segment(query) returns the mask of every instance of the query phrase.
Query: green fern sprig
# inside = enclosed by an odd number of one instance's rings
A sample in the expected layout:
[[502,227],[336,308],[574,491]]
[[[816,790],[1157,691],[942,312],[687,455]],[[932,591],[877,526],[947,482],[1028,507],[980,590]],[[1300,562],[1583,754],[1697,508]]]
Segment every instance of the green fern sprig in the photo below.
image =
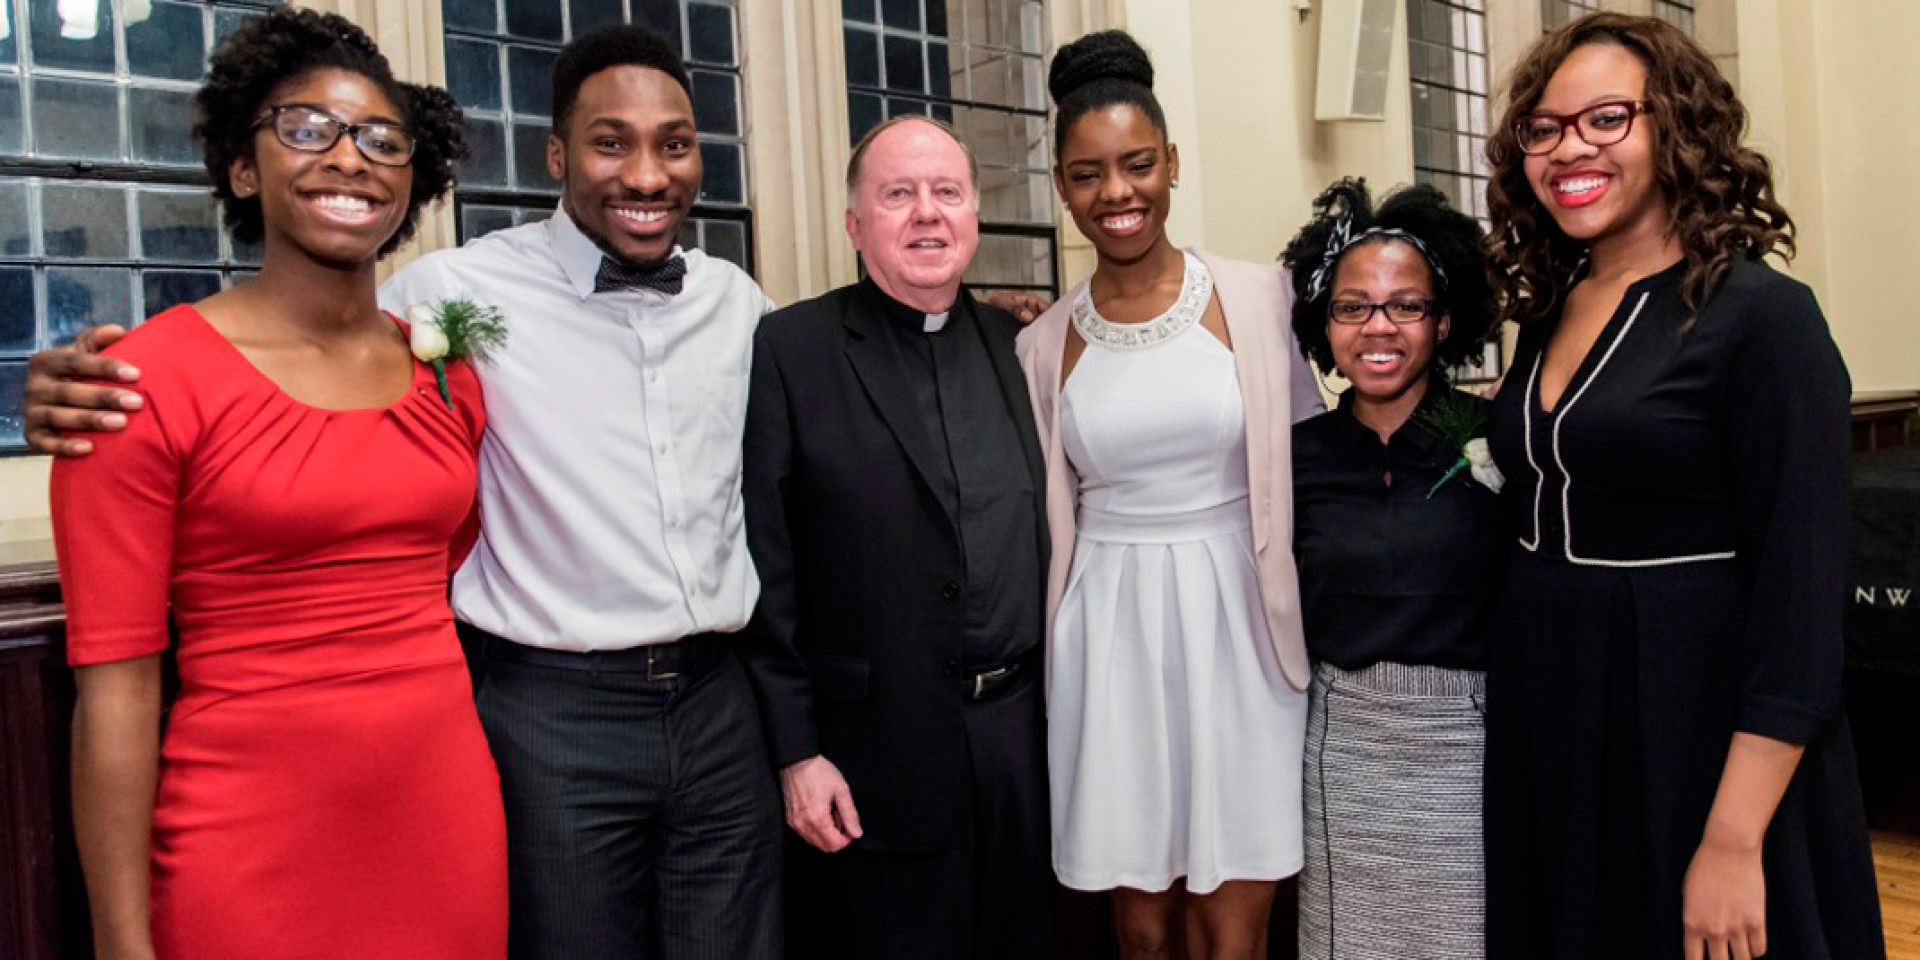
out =
[[504,345],[507,338],[507,331],[503,315],[497,308],[483,305],[467,298],[450,298],[436,303],[435,308],[441,330],[448,340],[448,358],[482,364],[489,359],[493,351]]
[[1469,442],[1484,435],[1489,416],[1487,406],[1444,384],[1437,384],[1432,387],[1445,391],[1427,404],[1416,417],[1416,423],[1440,439],[1446,448],[1456,453],[1457,459],[1427,493],[1426,499],[1431,499],[1439,489],[1472,465],[1464,452]]

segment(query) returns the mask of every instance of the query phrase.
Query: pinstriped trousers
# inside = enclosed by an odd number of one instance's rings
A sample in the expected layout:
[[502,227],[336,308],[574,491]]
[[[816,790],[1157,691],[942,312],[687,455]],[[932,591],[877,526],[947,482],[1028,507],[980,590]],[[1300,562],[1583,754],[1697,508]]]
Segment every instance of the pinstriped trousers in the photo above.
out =
[[649,680],[645,673],[565,669],[514,660],[496,639],[489,640],[477,706],[500,771],[507,818],[510,893],[509,950],[510,960],[778,960],[782,953],[779,884],[782,824],[776,786],[763,743],[756,702],[740,663],[729,653],[697,677]]
[[1485,879],[1482,808],[1485,741],[1483,673],[1384,662],[1355,672],[1322,663],[1312,684],[1305,761],[1305,860],[1299,892],[1301,960],[1476,960],[1485,956]]

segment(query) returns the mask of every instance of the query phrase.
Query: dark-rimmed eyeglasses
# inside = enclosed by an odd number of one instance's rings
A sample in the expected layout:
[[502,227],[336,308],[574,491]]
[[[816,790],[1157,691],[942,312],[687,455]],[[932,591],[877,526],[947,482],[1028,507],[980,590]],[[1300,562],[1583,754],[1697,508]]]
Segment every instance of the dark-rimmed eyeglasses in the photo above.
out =
[[1390,322],[1398,325],[1418,323],[1430,316],[1435,301],[1428,299],[1402,297],[1383,302],[1373,302],[1357,298],[1336,298],[1329,303],[1328,316],[1330,321],[1337,324],[1359,326],[1370,322],[1376,311],[1382,312]]
[[1522,151],[1528,155],[1541,155],[1551,152],[1561,143],[1567,129],[1572,128],[1583,141],[1593,147],[1609,146],[1625,139],[1631,131],[1635,115],[1649,111],[1649,105],[1644,101],[1621,100],[1595,104],[1570,114],[1535,112],[1520,119],[1515,125],[1513,132]]
[[386,122],[348,123],[312,106],[294,104],[270,107],[256,120],[252,127],[271,125],[277,140],[288,148],[302,152],[323,153],[330,151],[343,136],[348,136],[365,159],[379,165],[399,167],[408,165],[415,150],[415,139],[402,125]]

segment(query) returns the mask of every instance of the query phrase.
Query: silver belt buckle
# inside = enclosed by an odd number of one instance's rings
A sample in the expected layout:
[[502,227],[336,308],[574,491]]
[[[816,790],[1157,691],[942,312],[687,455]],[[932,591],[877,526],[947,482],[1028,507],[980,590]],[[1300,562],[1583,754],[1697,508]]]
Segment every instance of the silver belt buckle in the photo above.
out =
[[678,671],[656,672],[654,667],[656,653],[658,648],[650,646],[647,650],[647,679],[651,681],[673,679],[679,676]]
[[993,670],[975,674],[971,698],[978,699],[983,696],[986,682],[990,680],[997,680],[1011,672],[1011,667],[1003,667]]

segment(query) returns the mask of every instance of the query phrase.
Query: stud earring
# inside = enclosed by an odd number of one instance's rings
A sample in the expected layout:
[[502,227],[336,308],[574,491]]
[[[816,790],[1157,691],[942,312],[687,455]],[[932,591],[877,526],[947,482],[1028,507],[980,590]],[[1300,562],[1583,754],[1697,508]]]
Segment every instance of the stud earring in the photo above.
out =
[[1178,189],[1180,184],[1178,178],[1173,178],[1171,182],[1171,188]]

